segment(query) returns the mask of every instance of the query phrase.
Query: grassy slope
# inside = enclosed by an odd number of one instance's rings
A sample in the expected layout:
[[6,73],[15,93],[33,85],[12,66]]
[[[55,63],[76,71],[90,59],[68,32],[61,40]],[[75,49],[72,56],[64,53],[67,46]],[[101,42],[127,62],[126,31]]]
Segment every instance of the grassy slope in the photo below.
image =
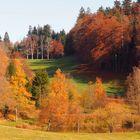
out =
[[4,126],[0,126],[0,140],[13,140],[17,139],[22,140],[139,140],[140,138],[140,133],[136,132],[134,133],[123,133],[103,134],[94,134],[88,133],[90,134],[82,133],[78,133],[80,134],[74,133],[57,133],[47,132],[32,130],[28,130],[15,128]]
[[[96,74],[88,75],[74,74],[76,68],[80,65],[78,61],[76,60],[74,56],[70,56],[72,57],[66,57],[58,59],[49,60],[28,60],[29,65],[32,70],[43,69],[47,69],[48,72],[50,77],[51,78],[55,71],[59,68],[64,72],[69,73],[70,73],[73,79],[71,80],[75,82],[77,86],[80,91],[86,88],[89,81],[95,81]],[[123,92],[123,88],[120,84],[121,80],[120,82],[119,78],[110,78],[109,80],[105,81],[104,82],[104,86],[108,94],[111,95],[119,94],[121,95],[124,91]]]

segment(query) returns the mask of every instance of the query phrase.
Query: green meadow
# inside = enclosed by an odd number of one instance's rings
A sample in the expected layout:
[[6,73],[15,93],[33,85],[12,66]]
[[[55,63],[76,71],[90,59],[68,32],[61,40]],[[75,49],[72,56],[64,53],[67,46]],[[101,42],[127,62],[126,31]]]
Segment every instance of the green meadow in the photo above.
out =
[[140,133],[136,132],[128,133],[115,133],[111,134],[107,133],[103,134],[83,133],[60,133],[48,132],[32,130],[22,129],[17,128],[13,127],[4,126],[0,126],[0,140],[139,140],[140,138]]
[[[77,59],[73,56],[69,56],[71,57],[65,57],[57,59],[46,60],[36,59],[32,60],[28,60],[28,64],[31,69],[35,71],[39,69],[46,69],[49,75],[50,79],[52,79],[52,77],[56,70],[59,68],[65,73],[69,74],[71,78],[71,80],[75,83],[77,87],[80,92],[84,90],[88,85],[88,82],[91,81],[94,83],[96,78],[96,74],[86,75],[86,74],[84,75],[76,73],[78,66],[80,66],[80,64]],[[118,79],[117,77],[113,78],[108,77],[105,81],[103,79],[103,84],[106,91],[108,95],[112,96],[116,96],[117,95],[122,96],[124,93],[124,89],[123,85],[124,81],[122,77],[121,79],[119,75]]]

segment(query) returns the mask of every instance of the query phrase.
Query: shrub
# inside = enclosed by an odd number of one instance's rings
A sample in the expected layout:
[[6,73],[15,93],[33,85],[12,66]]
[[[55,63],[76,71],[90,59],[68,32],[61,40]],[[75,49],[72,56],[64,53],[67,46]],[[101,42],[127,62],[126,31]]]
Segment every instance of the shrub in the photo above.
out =
[[8,114],[7,119],[11,121],[15,121],[16,119],[15,115],[11,114]]

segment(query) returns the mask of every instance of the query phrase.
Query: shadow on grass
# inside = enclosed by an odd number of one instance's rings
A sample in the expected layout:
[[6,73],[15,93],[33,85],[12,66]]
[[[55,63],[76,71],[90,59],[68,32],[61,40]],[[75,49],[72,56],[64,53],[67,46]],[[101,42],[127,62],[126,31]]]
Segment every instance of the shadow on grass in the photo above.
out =
[[[92,75],[88,75],[76,74],[75,72],[76,68],[81,64],[76,60],[76,58],[72,56],[73,57],[66,57],[57,59],[45,60],[28,60],[29,65],[31,69],[35,71],[39,69],[46,69],[50,78],[52,78],[56,70],[59,68],[65,73],[69,73],[74,82],[75,82],[80,89],[85,89],[83,88],[87,87],[89,81],[93,81],[91,82],[95,83],[96,75],[97,77],[96,73],[90,74]],[[103,78],[104,84],[103,82],[106,91],[109,96],[117,95],[119,96],[123,96],[124,94],[124,87],[122,85],[123,81],[124,82],[123,78],[116,76],[119,78],[113,77],[112,79],[108,78],[111,76],[107,76],[107,78]],[[100,77],[102,77],[102,73],[101,76],[97,75]]]

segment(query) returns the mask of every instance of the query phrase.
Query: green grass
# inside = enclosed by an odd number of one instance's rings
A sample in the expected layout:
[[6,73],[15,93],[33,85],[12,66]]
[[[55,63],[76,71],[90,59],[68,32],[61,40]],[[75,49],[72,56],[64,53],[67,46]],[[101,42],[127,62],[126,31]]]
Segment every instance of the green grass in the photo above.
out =
[[34,124],[35,120],[31,119],[26,120],[18,119],[18,121],[5,121],[7,120],[3,121],[0,121],[0,125],[8,126],[12,127],[16,127],[17,125],[21,125],[26,124],[30,125]]
[[21,129],[5,126],[0,126],[0,140],[139,140],[140,138],[140,134],[139,132],[127,133],[117,133],[107,134],[109,133],[104,134],[100,134],[84,133],[59,133],[49,132],[39,131],[33,130]]
[[[51,79],[56,70],[59,68],[64,72],[66,73],[70,73],[72,78],[72,80],[75,84],[76,82],[77,87],[80,92],[84,90],[87,86],[89,81],[91,81],[95,82],[96,75],[93,75],[89,76],[83,75],[73,74],[76,67],[78,67],[80,63],[76,60],[74,56],[69,56],[71,57],[65,57],[57,59],[49,60],[28,60],[28,63],[31,69],[35,71],[35,70],[42,69],[47,69],[50,79]],[[124,87],[122,85],[122,81],[118,79],[109,79],[108,81],[104,81],[104,87],[108,95],[112,96],[113,95],[123,95],[124,93]]]
[[30,66],[30,67],[32,70],[43,69],[47,69],[50,75],[54,73],[59,67],[61,69],[65,72],[70,72],[76,67],[79,65],[78,61],[76,60],[74,56],[72,57],[66,57],[57,59],[47,60],[35,60],[37,59],[33,60],[28,60],[28,62]]

